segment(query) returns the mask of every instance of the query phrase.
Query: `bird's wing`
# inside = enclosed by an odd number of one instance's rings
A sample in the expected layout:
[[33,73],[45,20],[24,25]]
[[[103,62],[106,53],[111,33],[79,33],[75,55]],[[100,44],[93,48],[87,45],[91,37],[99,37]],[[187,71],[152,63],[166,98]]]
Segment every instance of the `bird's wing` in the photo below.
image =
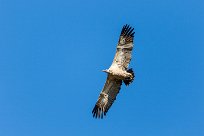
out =
[[117,64],[119,68],[124,69],[122,70],[127,70],[129,64],[131,60],[131,55],[133,47],[134,34],[135,32],[134,33],[134,28],[133,28],[128,25],[124,25],[122,29],[118,43],[116,52],[112,65]]
[[92,111],[93,115],[93,117],[99,118],[103,118],[103,115],[107,115],[106,114],[116,98],[117,94],[118,94],[122,84],[122,80],[117,79],[112,76],[108,74],[108,76],[106,82],[102,91],[100,94],[98,99],[95,105],[95,106]]

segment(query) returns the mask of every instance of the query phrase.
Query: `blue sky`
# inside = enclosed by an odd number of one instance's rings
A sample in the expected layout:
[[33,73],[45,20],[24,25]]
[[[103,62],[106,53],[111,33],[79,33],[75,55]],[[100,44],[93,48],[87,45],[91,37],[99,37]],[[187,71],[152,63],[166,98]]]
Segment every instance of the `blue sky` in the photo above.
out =
[[[204,42],[203,38],[204,32],[204,2],[200,0],[139,0],[111,0],[98,1],[90,0],[35,0],[31,1],[23,0],[0,0],[0,136],[69,136],[113,135],[122,136],[127,135],[150,136],[204,136],[204,130],[204,64]],[[109,67],[112,62],[121,28],[126,22],[135,28],[135,43],[131,65],[136,74],[136,80],[128,87],[123,86],[115,102],[109,111],[106,118],[102,120],[93,119],[91,112],[106,79],[106,74],[100,71]]]

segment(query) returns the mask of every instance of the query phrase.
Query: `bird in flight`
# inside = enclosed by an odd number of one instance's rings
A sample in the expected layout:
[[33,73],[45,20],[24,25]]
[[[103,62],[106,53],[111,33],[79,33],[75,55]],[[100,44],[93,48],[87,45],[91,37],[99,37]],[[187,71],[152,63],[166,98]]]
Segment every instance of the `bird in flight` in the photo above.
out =
[[134,81],[134,73],[132,69],[128,69],[128,66],[131,60],[131,55],[133,47],[134,33],[134,28],[133,28],[126,24],[126,25],[123,26],[119,39],[115,56],[110,68],[102,71],[107,73],[107,78],[104,86],[93,109],[92,111],[93,117],[98,118],[103,118],[104,115],[105,117],[107,113],[113,103],[116,99],[116,97],[119,92],[121,88],[122,83],[123,83],[127,86]]

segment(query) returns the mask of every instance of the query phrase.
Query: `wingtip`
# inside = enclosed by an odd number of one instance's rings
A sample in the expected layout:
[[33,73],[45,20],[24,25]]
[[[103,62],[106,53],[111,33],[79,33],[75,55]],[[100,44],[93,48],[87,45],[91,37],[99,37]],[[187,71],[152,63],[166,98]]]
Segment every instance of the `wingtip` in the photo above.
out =
[[102,118],[107,115],[106,114],[98,105],[95,105],[92,111],[93,117],[94,118],[98,119],[96,118],[100,119],[104,119]]
[[122,29],[121,34],[121,36],[125,36],[130,37],[128,36],[134,37],[135,31],[134,33],[134,28],[127,24],[125,24]]

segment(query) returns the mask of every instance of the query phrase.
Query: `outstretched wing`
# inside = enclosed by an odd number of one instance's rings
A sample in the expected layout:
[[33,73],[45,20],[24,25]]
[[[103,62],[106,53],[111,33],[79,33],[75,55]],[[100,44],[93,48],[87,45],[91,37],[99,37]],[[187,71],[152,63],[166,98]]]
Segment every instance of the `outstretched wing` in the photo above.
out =
[[112,65],[117,64],[119,68],[124,69],[122,70],[127,70],[129,64],[131,60],[131,55],[133,47],[134,34],[135,32],[134,33],[134,28],[133,28],[128,25],[124,25],[126,26],[123,26],[120,36],[117,47],[117,49]]
[[117,79],[112,76],[109,73],[106,81],[106,82],[102,91],[100,94],[98,99],[95,105],[95,106],[92,111],[93,115],[93,117],[98,118],[103,118],[104,114],[105,116],[106,114],[116,98],[117,94],[118,94],[122,84],[122,80]]

